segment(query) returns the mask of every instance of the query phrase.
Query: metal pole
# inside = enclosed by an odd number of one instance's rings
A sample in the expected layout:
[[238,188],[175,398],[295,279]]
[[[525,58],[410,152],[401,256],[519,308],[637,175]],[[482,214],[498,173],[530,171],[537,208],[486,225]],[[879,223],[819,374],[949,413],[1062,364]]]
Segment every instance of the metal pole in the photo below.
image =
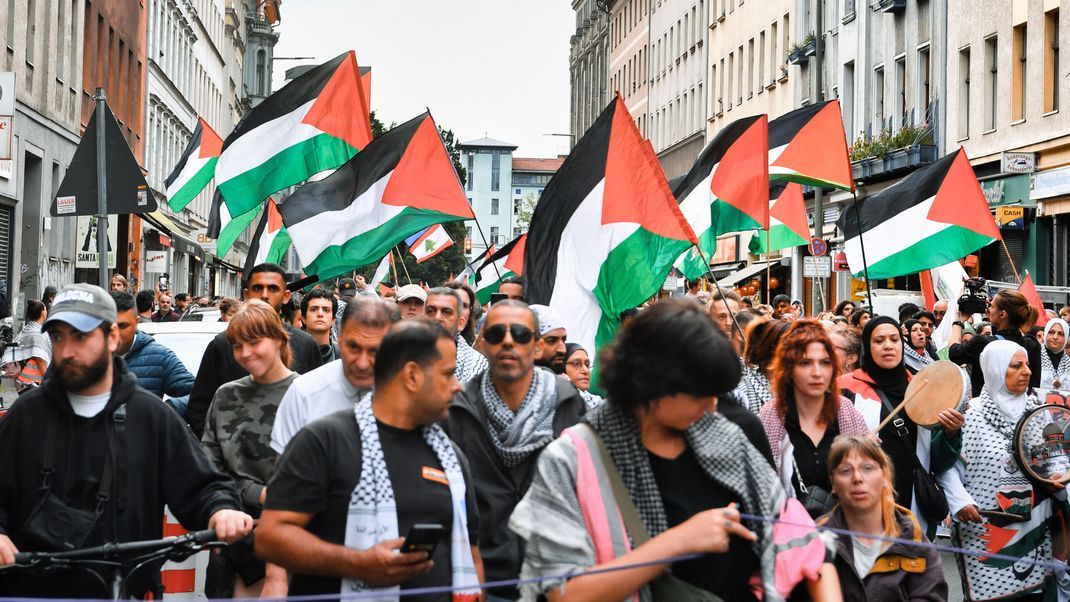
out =
[[109,289],[108,275],[107,190],[106,176],[107,172],[106,157],[106,94],[104,88],[97,88],[95,97],[96,105],[96,133],[97,157],[96,161],[97,175],[97,195],[98,199],[97,234],[99,269],[99,286],[105,290]]
[[[823,8],[824,0],[816,0],[815,21],[815,53],[814,57],[815,73],[815,97],[818,104],[824,100],[823,89]],[[823,204],[823,189],[820,185],[815,187],[814,206],[814,238],[823,238],[823,225],[824,219]],[[816,279],[818,286],[812,288],[813,312],[814,316],[824,310],[823,296],[820,292],[822,288],[822,279],[819,275]]]

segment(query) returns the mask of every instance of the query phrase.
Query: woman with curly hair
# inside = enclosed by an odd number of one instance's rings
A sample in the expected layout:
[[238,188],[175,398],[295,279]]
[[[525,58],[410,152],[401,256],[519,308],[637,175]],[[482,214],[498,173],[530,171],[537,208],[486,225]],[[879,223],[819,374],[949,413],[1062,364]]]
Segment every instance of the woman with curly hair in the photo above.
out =
[[840,369],[834,345],[822,325],[812,320],[803,320],[794,323],[780,340],[772,364],[773,400],[762,408],[759,415],[774,454],[775,466],[786,489],[794,492],[814,518],[829,512],[836,501],[832,498],[827,461],[832,442],[839,435],[863,435],[869,433],[864,418],[840,392],[837,385]]

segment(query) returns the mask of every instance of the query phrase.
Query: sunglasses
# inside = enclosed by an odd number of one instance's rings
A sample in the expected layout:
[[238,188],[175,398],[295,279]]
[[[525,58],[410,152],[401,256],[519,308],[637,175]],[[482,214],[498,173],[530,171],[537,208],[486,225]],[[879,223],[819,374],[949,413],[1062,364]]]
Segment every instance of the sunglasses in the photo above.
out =
[[497,324],[486,328],[483,332],[483,338],[487,343],[495,345],[504,341],[507,330],[511,334],[513,341],[517,344],[523,345],[529,343],[534,338],[534,333],[532,329],[522,324],[513,324],[507,325],[501,324]]

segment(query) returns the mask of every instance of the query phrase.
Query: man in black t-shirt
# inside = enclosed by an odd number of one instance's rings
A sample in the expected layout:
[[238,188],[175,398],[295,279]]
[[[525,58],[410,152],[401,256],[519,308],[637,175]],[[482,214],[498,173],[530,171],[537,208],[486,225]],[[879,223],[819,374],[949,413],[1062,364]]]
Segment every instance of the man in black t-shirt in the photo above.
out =
[[[383,339],[376,356],[374,392],[354,406],[313,422],[299,432],[286,447],[270,483],[255,540],[257,555],[288,570],[292,576],[289,596],[381,591],[400,585],[401,589],[466,586],[462,591],[476,593],[483,574],[478,548],[479,517],[467,460],[436,424],[446,418],[453,394],[461,390],[455,376],[456,346],[452,336],[440,325],[423,317],[395,324]],[[399,552],[406,535],[416,523],[443,527],[433,552]],[[427,601],[449,601],[452,595],[448,592],[405,598]]]

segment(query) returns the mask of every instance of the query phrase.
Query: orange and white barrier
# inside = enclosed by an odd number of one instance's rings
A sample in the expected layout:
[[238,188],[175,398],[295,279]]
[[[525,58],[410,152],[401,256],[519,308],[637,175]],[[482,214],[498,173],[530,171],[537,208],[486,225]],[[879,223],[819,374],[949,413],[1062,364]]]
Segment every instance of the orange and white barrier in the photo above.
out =
[[[187,599],[191,598],[206,599],[205,590],[205,583],[210,551],[206,550],[194,555],[181,562],[175,562],[169,561],[164,564],[161,571],[161,579],[165,589],[164,599]],[[171,513],[169,509],[165,508],[163,531],[163,537],[180,536],[188,533]]]

